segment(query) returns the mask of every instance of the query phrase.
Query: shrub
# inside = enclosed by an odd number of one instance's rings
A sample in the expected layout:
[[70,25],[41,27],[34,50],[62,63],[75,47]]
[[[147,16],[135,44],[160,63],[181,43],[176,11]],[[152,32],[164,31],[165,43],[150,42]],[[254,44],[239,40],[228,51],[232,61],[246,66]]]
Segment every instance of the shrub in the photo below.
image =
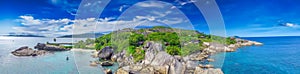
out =
[[129,41],[130,45],[136,46],[140,46],[137,44],[141,41],[145,41],[144,35],[135,33],[134,33],[130,35]]
[[167,46],[166,49],[165,49],[168,54],[173,55],[181,55],[181,51],[179,47],[175,46]]
[[228,45],[237,43],[233,38],[232,40],[229,36],[227,39],[226,37],[226,44]]

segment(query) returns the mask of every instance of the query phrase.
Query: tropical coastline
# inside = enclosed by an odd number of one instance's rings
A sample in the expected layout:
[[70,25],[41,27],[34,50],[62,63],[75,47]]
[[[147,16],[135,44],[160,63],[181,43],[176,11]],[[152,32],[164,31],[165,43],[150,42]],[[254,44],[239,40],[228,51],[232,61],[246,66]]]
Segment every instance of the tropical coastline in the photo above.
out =
[[[107,74],[115,73],[116,74],[141,73],[154,73],[169,74],[180,73],[187,74],[185,73],[206,74],[212,73],[217,74],[223,74],[223,71],[219,68],[213,67],[215,66],[206,62],[213,62],[216,60],[209,57],[222,52],[235,52],[238,48],[248,46],[260,46],[264,44],[254,41],[246,40],[244,39],[231,37],[225,38],[217,36],[206,35],[196,31],[196,40],[188,39],[188,42],[183,43],[184,46],[189,46],[187,45],[194,44],[199,45],[200,43],[200,48],[196,48],[197,50],[183,55],[183,52],[177,48],[172,46],[172,44],[178,44],[166,41],[162,44],[154,40],[146,41],[138,37],[144,37],[146,33],[150,38],[152,33],[172,33],[171,28],[163,27],[160,26],[151,28],[134,30],[127,29],[113,32],[111,33],[122,32],[131,32],[135,34],[134,32],[140,32],[141,35],[137,37],[133,37],[133,39],[139,39],[141,40],[136,40],[138,47],[133,47],[133,53],[131,48],[119,51],[121,52],[116,52],[117,50],[110,45],[106,46],[101,45],[97,44],[97,42],[97,38],[96,40],[88,39],[84,41],[79,41],[78,43],[74,43],[70,49],[69,45],[65,47],[65,44],[71,44],[69,43],[37,43],[34,48],[38,50],[34,50],[27,46],[21,47],[11,53],[17,56],[37,56],[55,52],[60,51],[85,52],[90,53],[90,58],[99,58],[99,60],[90,61],[90,66],[99,66],[99,65],[104,67],[103,71]],[[220,43],[211,41],[206,38],[216,37],[216,39],[225,39],[225,44]],[[104,41],[102,37],[106,37],[110,35],[113,36],[112,34],[108,34],[98,38],[98,42]],[[192,33],[187,33],[188,32],[192,32],[194,31],[184,30],[188,35],[186,36],[190,37]],[[111,68],[108,66],[113,66],[114,64],[120,68]],[[171,41],[177,38],[172,37]],[[93,40],[96,41],[96,44],[94,44]],[[171,46],[171,50],[167,48]],[[93,49],[85,49],[87,48],[95,48]],[[65,60],[69,60],[68,56]],[[155,32],[150,31],[155,29]],[[176,30],[180,30],[182,29],[173,29]],[[134,42],[129,44],[135,44]],[[80,47],[78,48],[72,48],[74,47]],[[141,50],[143,52],[137,52]],[[96,46],[90,46],[92,45]],[[185,50],[183,51],[189,51]],[[188,48],[189,49],[193,48]]]
[[0,15],[0,74],[300,74],[300,13],[299,0],[275,0],[273,1],[267,0],[170,0],[68,0],[0,0],[0,7],[1,10]]
[[[119,65],[119,70],[118,68],[116,72],[112,72],[110,69],[106,69],[103,71],[109,74],[110,73],[122,74],[135,73],[152,73],[169,74],[180,73],[184,74],[188,73],[203,74],[213,73],[214,74],[223,74],[222,70],[219,68],[215,68],[213,65],[209,64],[197,64],[197,62],[206,62],[204,61],[212,62],[215,60],[211,58],[208,58],[212,55],[222,52],[233,52],[237,49],[241,47],[256,45],[254,46],[260,46],[264,44],[254,41],[246,40],[239,38],[235,38],[231,37],[226,39],[230,39],[229,44],[222,44],[215,42],[207,42],[195,40],[191,40],[191,42],[186,43],[197,44],[201,42],[202,46],[204,46],[200,52],[194,51],[196,53],[189,54],[184,56],[176,54],[171,54],[174,53],[179,53],[175,51],[171,53],[166,51],[169,51],[163,47],[166,46],[168,47],[169,42],[168,42],[164,44],[158,43],[154,41],[145,41],[145,44],[140,42],[144,40],[139,40],[136,42],[140,43],[141,47],[134,47],[134,52],[133,53],[128,55],[129,50],[120,50],[122,51],[116,53],[112,51],[117,51],[111,46],[106,46],[99,50],[98,51],[98,55],[97,55],[100,59],[107,60],[114,62],[117,62]],[[137,32],[141,30],[147,30],[143,32],[140,34],[152,34],[150,33],[146,33],[150,30],[156,30],[156,32],[164,32],[168,33],[169,28],[165,28],[161,27],[158,28],[134,30],[126,29],[115,32]],[[200,38],[204,38],[209,35],[202,35],[204,36],[200,36]],[[145,56],[143,57],[137,61],[136,58],[138,58],[141,56]],[[141,51],[140,48],[142,48],[142,54],[141,53],[136,51],[137,50]],[[103,37],[99,37],[100,41],[102,41]],[[103,65],[102,63],[98,63],[103,66],[107,66],[108,65]],[[133,54],[141,54],[141,55],[136,56]],[[96,63],[92,63],[90,64],[96,65]],[[175,49],[177,48],[173,48],[171,50]],[[112,35],[113,36],[112,34],[108,34],[108,35]],[[104,35],[105,38],[107,35]],[[106,61],[101,61],[104,62],[108,62]]]

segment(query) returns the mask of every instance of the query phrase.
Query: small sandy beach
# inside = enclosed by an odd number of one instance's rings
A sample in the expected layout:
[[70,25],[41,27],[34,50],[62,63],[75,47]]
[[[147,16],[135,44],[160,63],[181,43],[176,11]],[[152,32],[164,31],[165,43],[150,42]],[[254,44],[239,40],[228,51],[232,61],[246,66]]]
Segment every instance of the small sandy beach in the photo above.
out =
[[87,49],[82,49],[78,48],[74,48],[70,50],[72,51],[76,51],[89,52],[93,52],[97,50]]

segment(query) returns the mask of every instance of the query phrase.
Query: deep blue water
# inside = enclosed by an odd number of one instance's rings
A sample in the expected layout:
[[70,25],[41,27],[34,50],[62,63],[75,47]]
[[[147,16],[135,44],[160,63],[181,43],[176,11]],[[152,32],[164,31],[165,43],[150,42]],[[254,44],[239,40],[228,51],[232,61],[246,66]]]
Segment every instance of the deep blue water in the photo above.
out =
[[[251,46],[240,48],[235,52],[224,53],[226,54],[225,59],[223,64],[222,69],[225,74],[300,74],[300,37],[253,37],[251,38],[243,38],[246,39],[261,42],[265,45],[261,46]],[[220,55],[215,55],[218,56],[222,56],[225,54],[218,54]]]

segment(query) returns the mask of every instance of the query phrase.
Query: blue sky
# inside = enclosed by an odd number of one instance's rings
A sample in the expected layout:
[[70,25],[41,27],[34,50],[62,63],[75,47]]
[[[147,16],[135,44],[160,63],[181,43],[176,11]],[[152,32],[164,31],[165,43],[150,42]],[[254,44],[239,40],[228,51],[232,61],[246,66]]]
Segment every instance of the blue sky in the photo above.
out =
[[[174,6],[187,16],[188,21],[189,20],[196,30],[198,30],[202,32],[209,33],[208,26],[200,12],[193,3],[198,0],[165,0],[163,1],[173,5],[167,5],[163,3],[154,3],[148,2],[140,3],[145,0],[113,0],[105,7],[103,12],[99,18],[94,19],[88,16],[84,18],[80,19],[75,19],[76,13],[79,6],[80,6],[81,0],[0,0],[0,25],[1,29],[0,34],[16,33],[29,34],[43,35],[48,36],[55,36],[69,34],[71,33],[74,21],[79,21],[82,26],[86,26],[90,24],[95,24],[100,25],[95,32],[105,32],[110,31],[111,25],[113,25],[120,22],[116,20],[122,14],[128,14],[125,19],[121,20],[121,23],[141,23],[142,20],[144,24],[155,24],[168,23],[176,25],[177,24],[189,24],[189,22],[184,22],[185,18],[181,19],[177,18],[182,15],[176,16],[176,10],[165,11],[163,10],[153,10],[153,12],[157,11],[156,15],[157,14],[161,14],[165,15],[164,17],[152,16],[149,10],[143,10],[146,12],[124,12],[127,10],[131,10],[136,11],[148,8],[144,6],[147,5],[149,9],[150,6],[156,7],[163,6],[160,8],[170,7]],[[234,36],[234,35],[247,37],[250,36],[300,36],[300,6],[297,6],[300,2],[299,0],[216,0],[217,3],[223,16],[228,37],[229,36]],[[82,6],[89,6],[98,5],[102,3],[97,0],[89,0],[94,2],[90,3],[86,3]],[[155,21],[161,23],[146,23],[150,21]],[[81,33],[88,32],[92,32],[89,30],[79,32]],[[175,19],[166,20],[166,17],[174,18]],[[133,13],[141,16],[136,16],[131,13]],[[128,18],[131,14],[133,17]],[[147,13],[147,15],[143,14]],[[173,16],[166,16],[171,15]]]

